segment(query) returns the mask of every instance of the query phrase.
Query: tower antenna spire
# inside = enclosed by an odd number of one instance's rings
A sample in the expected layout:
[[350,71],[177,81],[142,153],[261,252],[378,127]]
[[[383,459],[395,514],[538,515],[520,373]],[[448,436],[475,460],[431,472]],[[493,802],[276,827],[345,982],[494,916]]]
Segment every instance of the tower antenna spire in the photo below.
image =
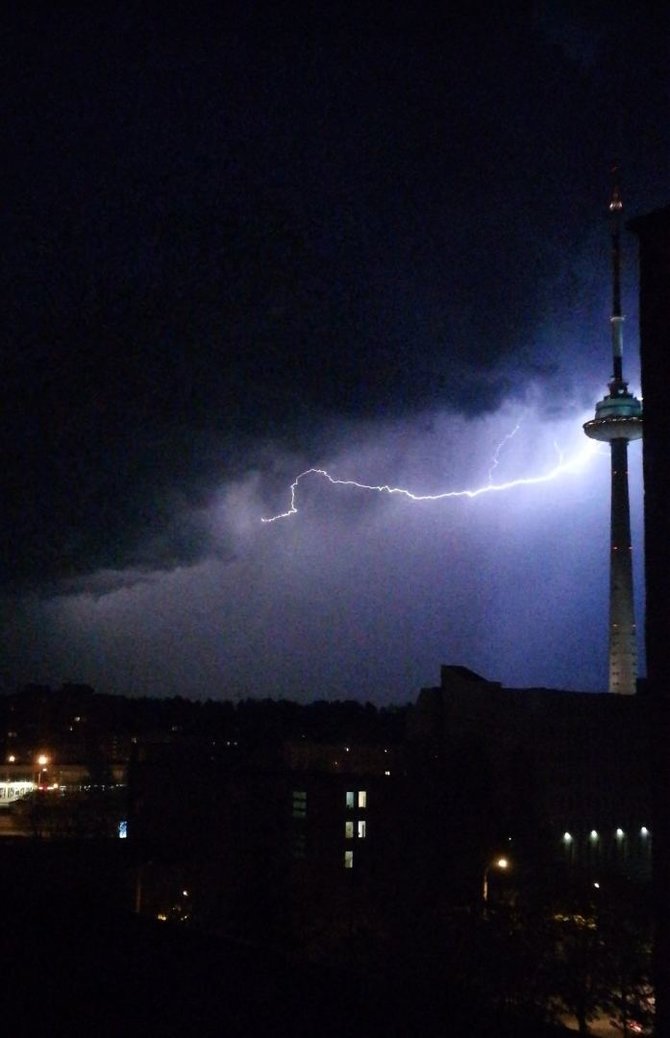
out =
[[612,296],[612,313],[611,318],[613,362],[613,379],[617,382],[623,382],[622,362],[623,358],[623,317],[621,305],[621,219],[623,208],[619,179],[619,166],[615,163],[612,169],[612,191],[609,206],[611,217]]

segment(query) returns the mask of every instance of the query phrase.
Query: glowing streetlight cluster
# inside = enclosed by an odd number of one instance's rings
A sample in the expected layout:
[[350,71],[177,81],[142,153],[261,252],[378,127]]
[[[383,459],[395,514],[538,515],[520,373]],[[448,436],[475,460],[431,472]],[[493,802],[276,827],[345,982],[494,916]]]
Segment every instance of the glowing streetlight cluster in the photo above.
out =
[[[568,831],[564,831],[562,838],[562,842],[567,846],[571,845],[574,841],[574,835]],[[597,830],[593,829],[587,834],[591,844],[596,844],[600,839],[600,834]],[[623,841],[626,837],[626,833],[621,827],[617,827],[614,833],[615,839],[619,842]],[[639,836],[644,840],[650,836],[650,831],[646,826],[642,826],[639,830]]]

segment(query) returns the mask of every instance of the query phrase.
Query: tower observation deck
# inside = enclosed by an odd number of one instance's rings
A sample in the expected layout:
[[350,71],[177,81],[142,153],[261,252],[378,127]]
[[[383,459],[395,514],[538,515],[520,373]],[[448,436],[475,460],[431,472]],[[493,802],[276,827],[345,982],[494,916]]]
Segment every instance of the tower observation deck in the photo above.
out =
[[637,668],[637,644],[634,608],[632,554],[627,463],[628,441],[642,438],[642,404],[629,390],[623,378],[623,316],[621,312],[620,271],[620,240],[622,203],[619,191],[615,185],[610,203],[612,252],[613,303],[611,320],[613,361],[613,374],[608,386],[610,392],[596,404],[595,417],[583,425],[586,435],[596,440],[611,443],[611,526],[610,551],[609,642],[609,692],[619,694],[634,694],[636,690]]

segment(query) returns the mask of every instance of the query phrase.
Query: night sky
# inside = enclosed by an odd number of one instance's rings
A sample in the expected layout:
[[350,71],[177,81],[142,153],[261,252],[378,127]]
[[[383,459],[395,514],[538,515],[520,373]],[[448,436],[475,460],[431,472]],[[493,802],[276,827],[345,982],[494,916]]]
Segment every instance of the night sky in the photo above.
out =
[[[2,60],[3,148],[3,271],[1,559],[2,689],[27,681],[91,683],[99,691],[136,695],[342,697],[401,703],[437,680],[440,663],[459,663],[508,685],[606,689],[609,495],[609,453],[591,453],[581,429],[610,377],[609,176],[618,160],[627,218],[670,201],[669,18],[653,5],[550,3],[444,5],[440,15],[413,15],[405,5],[313,5],[191,4],[178,15],[152,5],[19,5],[6,26]],[[269,525],[260,519],[288,510],[294,477],[309,467],[325,468],[335,478],[435,494],[544,474],[577,455],[580,462],[554,480],[479,496],[420,502],[307,478],[298,486],[296,515]],[[635,239],[626,233],[624,265],[624,373],[639,394]],[[629,448],[639,622],[643,621],[641,447]]]

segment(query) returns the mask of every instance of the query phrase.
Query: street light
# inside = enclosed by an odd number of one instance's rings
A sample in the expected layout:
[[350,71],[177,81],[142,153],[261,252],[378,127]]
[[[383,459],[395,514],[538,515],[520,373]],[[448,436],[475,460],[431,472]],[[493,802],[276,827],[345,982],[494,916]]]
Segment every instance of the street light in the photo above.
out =
[[43,771],[46,771],[46,768],[49,762],[49,757],[45,754],[40,754],[36,759],[36,764],[38,765],[37,780],[36,784],[38,788],[40,788]]
[[502,871],[506,870],[509,866],[508,858],[500,857],[490,862],[486,867],[483,875],[482,888],[482,898],[485,905],[488,903],[488,881],[489,873],[492,868],[498,869]]

